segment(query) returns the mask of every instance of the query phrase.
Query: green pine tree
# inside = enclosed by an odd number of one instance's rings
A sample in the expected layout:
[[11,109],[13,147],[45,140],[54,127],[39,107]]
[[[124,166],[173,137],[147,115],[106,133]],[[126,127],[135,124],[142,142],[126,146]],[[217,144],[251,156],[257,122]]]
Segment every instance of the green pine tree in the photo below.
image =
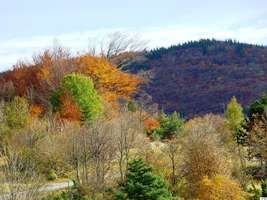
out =
[[168,188],[165,182],[161,177],[153,175],[151,166],[146,165],[142,159],[135,159],[129,163],[129,166],[126,180],[121,184],[119,189],[115,195],[115,200],[171,200],[173,199],[171,194],[168,190]]
[[267,105],[267,95],[265,94],[260,97],[260,98],[250,105],[249,110],[249,117],[251,121],[253,119],[253,115],[258,114],[260,115],[263,114],[266,109]]
[[170,116],[166,115],[163,111],[161,111],[160,118],[159,117],[160,127],[154,130],[153,134],[155,137],[159,137],[161,139],[171,138],[173,136],[177,134],[182,127],[184,123],[184,121],[177,112],[173,112]]

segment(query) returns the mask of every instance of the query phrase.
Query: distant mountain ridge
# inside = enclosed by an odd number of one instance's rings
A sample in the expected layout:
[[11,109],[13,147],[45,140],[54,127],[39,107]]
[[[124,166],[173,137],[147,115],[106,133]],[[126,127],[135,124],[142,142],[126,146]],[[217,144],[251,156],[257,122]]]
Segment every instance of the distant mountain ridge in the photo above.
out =
[[238,100],[243,106],[247,106],[257,98],[267,91],[267,48],[263,46],[236,42],[232,40],[222,41],[205,39],[204,40],[188,42],[184,44],[172,46],[168,48],[161,48],[146,52],[141,55],[139,53],[124,69],[134,73],[138,73],[145,77],[146,80],[136,98],[152,103],[156,103],[167,112],[178,111],[185,117],[189,117],[211,113],[223,113],[226,106],[232,96],[236,96]]

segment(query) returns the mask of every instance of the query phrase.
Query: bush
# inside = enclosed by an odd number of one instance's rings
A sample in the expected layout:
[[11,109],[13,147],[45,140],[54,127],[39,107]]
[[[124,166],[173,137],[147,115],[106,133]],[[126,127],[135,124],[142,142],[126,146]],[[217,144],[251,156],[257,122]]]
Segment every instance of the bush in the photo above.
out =
[[256,187],[253,183],[252,186],[248,189],[249,195],[250,193],[250,198],[248,199],[253,200],[259,200],[260,198],[261,196],[262,198],[262,192],[260,187]]
[[262,197],[267,197],[267,180],[266,180],[261,183],[262,193]]
[[56,170],[50,170],[48,174],[47,179],[50,181],[56,180],[57,179],[57,175],[55,171]]
[[10,128],[23,128],[26,124],[27,121],[30,113],[29,109],[29,105],[26,99],[25,98],[16,96],[12,101],[5,106],[4,113],[5,119],[7,123]]
[[249,187],[248,191],[250,194],[250,199],[253,200],[257,200],[261,198],[259,197],[267,197],[267,180],[263,181],[262,181],[260,186],[257,187],[255,184],[252,184],[250,188]]
[[84,195],[82,193],[80,189],[81,188],[76,185],[74,185],[70,190],[61,192],[61,193],[51,194],[46,198],[42,200],[91,200],[91,199]]
[[198,199],[203,200],[245,200],[245,194],[238,183],[224,176],[215,176],[214,178],[210,179],[206,176],[207,177],[204,177],[200,184],[199,190],[198,193]]

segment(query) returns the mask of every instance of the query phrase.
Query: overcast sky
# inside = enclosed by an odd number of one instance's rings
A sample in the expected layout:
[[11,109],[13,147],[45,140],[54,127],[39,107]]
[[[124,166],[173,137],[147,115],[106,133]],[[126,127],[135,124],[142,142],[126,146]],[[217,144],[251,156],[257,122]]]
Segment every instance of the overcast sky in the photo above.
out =
[[74,52],[79,51],[85,51],[88,47],[90,41],[99,38],[103,37],[111,32],[120,31],[128,33],[137,33],[145,40],[149,41],[148,46],[151,48],[158,46],[167,46],[190,40],[196,40],[202,38],[229,39],[235,39],[239,41],[267,45],[267,0],[165,0],[41,0],[0,0],[0,71],[9,68],[20,59],[29,59],[34,52],[38,52],[45,48],[52,46],[56,39],[60,44],[69,48]]

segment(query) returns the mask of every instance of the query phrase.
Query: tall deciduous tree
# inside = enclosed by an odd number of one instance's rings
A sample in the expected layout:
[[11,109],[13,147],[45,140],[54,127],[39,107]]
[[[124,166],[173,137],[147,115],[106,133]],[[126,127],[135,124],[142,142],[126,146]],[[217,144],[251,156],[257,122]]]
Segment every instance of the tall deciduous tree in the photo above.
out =
[[227,108],[225,112],[225,116],[227,120],[229,126],[233,131],[237,131],[240,127],[244,121],[244,117],[243,110],[242,106],[238,103],[236,97],[233,97],[227,106]]
[[66,113],[70,113],[63,110],[61,109],[69,109],[73,107],[71,106],[64,106],[64,104],[62,103],[66,103],[66,99],[62,99],[62,95],[63,95],[68,94],[64,97],[71,97],[74,102],[78,107],[78,112],[74,109],[76,111],[71,114],[76,113],[77,113],[79,119],[79,110],[81,111],[82,115],[82,119],[86,121],[94,119],[102,112],[102,103],[100,97],[97,93],[94,87],[93,81],[90,78],[80,74],[72,74],[66,75],[63,80],[61,91],[57,92],[52,98],[51,101],[56,110],[61,110],[61,111]]
[[202,119],[202,121],[188,122],[190,126],[186,124],[185,131],[185,141],[182,147],[183,153],[183,157],[182,174],[185,179],[187,183],[187,197],[193,199],[197,197],[197,190],[204,176],[211,178],[217,175],[229,175],[231,169],[228,161],[229,157],[222,144],[220,137],[217,132],[216,128],[213,124],[208,121],[204,122]]
[[101,100],[96,91],[94,88],[94,86],[93,82],[90,78],[83,75],[77,74],[69,74],[71,75],[66,75],[63,80],[63,87],[68,91],[80,108],[82,113],[85,120],[89,120],[93,119],[98,116],[101,111],[102,111],[102,107]]
[[86,75],[91,77],[94,82],[96,90],[100,93],[104,100],[111,104],[114,107],[116,107],[118,102],[117,102],[120,98],[129,99],[131,98],[133,94],[137,91],[138,86],[141,82],[140,78],[134,75],[123,72],[111,64],[108,60],[104,58],[100,58],[87,55],[77,58],[77,64],[79,68],[79,72]]

